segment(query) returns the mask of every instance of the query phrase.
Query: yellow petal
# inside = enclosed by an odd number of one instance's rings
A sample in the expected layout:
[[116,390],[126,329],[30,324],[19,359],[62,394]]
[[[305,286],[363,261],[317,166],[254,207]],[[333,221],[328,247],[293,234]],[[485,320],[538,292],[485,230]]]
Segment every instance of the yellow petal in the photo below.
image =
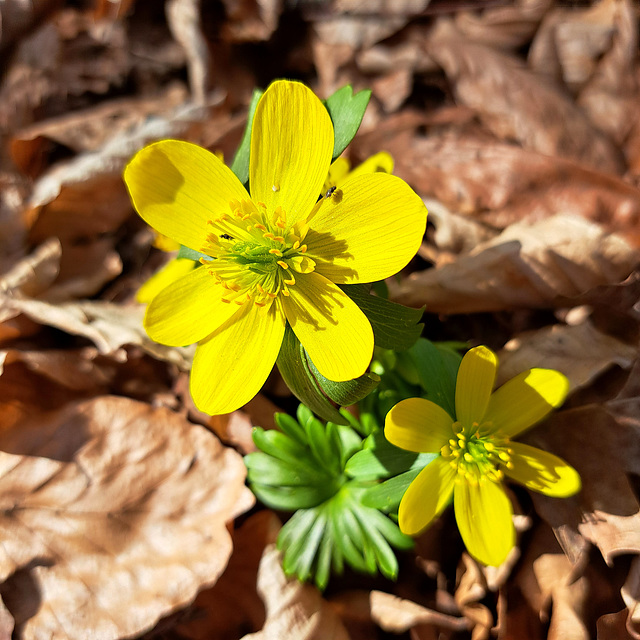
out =
[[147,308],[144,323],[146,331],[154,341],[171,346],[182,346],[194,343],[204,338],[220,326],[237,311],[237,305],[222,302],[221,297],[224,290],[204,266],[194,270],[166,287],[155,296]]
[[484,346],[479,346],[468,351],[463,358],[458,372],[455,395],[456,417],[464,427],[470,427],[475,422],[482,422],[495,380],[497,365],[497,358],[491,350]]
[[553,409],[561,405],[569,390],[569,383],[566,377],[558,371],[547,369],[530,369],[503,384],[491,397],[485,416],[486,420],[492,422],[492,431],[499,431],[509,437],[514,437],[540,421]]
[[344,284],[377,281],[395,274],[407,264],[416,253],[421,243],[426,226],[427,211],[422,201],[404,181],[397,177],[376,172],[349,179],[328,198],[323,198],[309,220],[310,229],[305,239],[309,254],[317,263],[317,270],[335,283]]
[[180,278],[189,273],[196,267],[197,263],[188,259],[176,258],[171,260],[152,276],[141,286],[136,294],[136,301],[143,303],[148,303],[163,289]]
[[382,151],[371,156],[362,163],[353,169],[348,175],[343,178],[338,178],[336,181],[337,186],[341,186],[341,184],[346,177],[353,177],[366,174],[381,172],[389,174],[393,173],[394,163],[393,158],[389,153]]
[[538,448],[515,442],[510,444],[513,451],[511,458],[513,465],[512,469],[503,468],[506,475],[532,490],[554,497],[568,497],[578,492],[581,487],[581,481],[578,472],[561,458]]
[[212,153],[194,144],[175,140],[166,140],[149,145],[138,152],[125,168],[124,178],[134,205],[140,216],[157,231],[194,250],[201,251],[211,227],[207,225],[207,221],[231,210],[228,203],[232,200],[245,200],[250,197],[233,172]]
[[265,203],[268,212],[272,213],[280,205],[285,210],[287,227],[307,218],[319,196],[330,165],[334,142],[334,130],[327,110],[309,88],[298,82],[280,80],[270,84],[257,105],[252,130],[250,164],[250,188],[253,201]]
[[330,166],[329,171],[322,188],[322,195],[324,196],[329,189],[336,186],[340,180],[343,180],[349,173],[350,164],[347,158],[339,157]]
[[165,235],[157,233],[153,241],[153,246],[163,251],[167,252],[178,251],[180,247],[179,243]]
[[487,565],[496,566],[502,564],[515,543],[515,532],[512,520],[512,505],[501,485],[482,476],[479,483],[471,484],[463,480],[455,485],[454,494],[454,505],[456,520],[463,540],[468,551],[473,557]]
[[453,491],[456,469],[441,457],[436,458],[423,469],[409,486],[403,496],[399,507],[398,518],[399,527],[403,533],[413,536],[418,534],[430,524],[434,518],[440,514],[448,504]]
[[272,369],[281,346],[285,328],[284,314],[276,303],[267,310],[247,303],[228,321],[198,345],[194,359],[190,382],[190,389],[194,402],[200,411],[213,415],[231,412],[243,406],[258,393]]
[[372,358],[374,341],[372,328],[367,318],[355,303],[340,289],[325,278],[316,273],[300,274],[296,279],[296,284],[289,289],[291,295],[283,298],[283,305],[289,324],[322,375],[333,381],[344,381],[354,379],[365,372]]
[[401,401],[388,412],[385,422],[385,437],[388,441],[396,446],[409,451],[418,452],[439,452],[453,435],[452,426],[453,420],[444,409],[431,401],[421,398],[410,398]]

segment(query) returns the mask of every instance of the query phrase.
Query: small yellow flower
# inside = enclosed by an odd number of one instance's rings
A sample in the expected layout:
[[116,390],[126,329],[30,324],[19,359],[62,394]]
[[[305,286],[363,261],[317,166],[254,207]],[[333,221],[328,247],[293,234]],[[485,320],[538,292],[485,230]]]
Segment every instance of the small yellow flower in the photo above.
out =
[[160,292],[171,284],[192,271],[198,264],[192,260],[187,258],[173,258],[147,280],[138,290],[136,294],[136,300],[141,303],[147,304],[151,302]]
[[399,525],[404,534],[417,535],[448,505],[452,494],[456,519],[463,540],[470,554],[485,564],[500,565],[515,542],[511,503],[502,486],[504,475],[531,489],[553,497],[567,497],[580,490],[580,478],[575,469],[558,457],[539,449],[510,440],[538,422],[563,402],[568,392],[568,381],[560,372],[547,369],[531,369],[510,380],[493,393],[497,363],[496,355],[483,345],[469,351],[462,360],[458,374],[455,393],[456,420],[436,403],[420,398],[403,400],[392,408],[386,417],[385,436],[390,443],[409,451],[441,454],[422,470],[405,492],[399,507]]
[[426,210],[421,200],[401,179],[381,172],[349,178],[328,197],[317,200],[330,166],[334,140],[333,125],[323,104],[308,88],[298,82],[276,81],[266,90],[256,109],[252,131],[249,177],[251,194],[217,157],[196,145],[169,139],[142,149],[125,168],[125,180],[137,211],[155,230],[212,259],[161,291],[147,307],[145,329],[156,342],[177,346],[198,342],[190,383],[196,407],[211,414],[226,413],[243,405],[258,392],[276,361],[287,322],[306,349],[321,374],[339,382],[364,374],[373,353],[373,334],[370,323],[355,303],[336,285],[373,282],[391,276],[405,266],[418,249],[426,226]]

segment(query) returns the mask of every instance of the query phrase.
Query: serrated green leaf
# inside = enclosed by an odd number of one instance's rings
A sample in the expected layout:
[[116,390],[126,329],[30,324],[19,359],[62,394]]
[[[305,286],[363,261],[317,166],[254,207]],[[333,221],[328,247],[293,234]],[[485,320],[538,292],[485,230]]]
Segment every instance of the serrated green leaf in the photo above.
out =
[[373,510],[365,510],[360,508],[354,510],[354,514],[369,541],[376,558],[377,564],[385,577],[395,580],[397,577],[398,567],[397,558],[385,539],[380,533],[376,527],[372,526],[368,516]]
[[334,487],[330,486],[325,487],[317,486],[275,487],[258,483],[252,483],[250,487],[252,491],[259,500],[268,507],[276,510],[287,511],[295,511],[299,509],[307,509],[315,507],[331,497],[335,491]]
[[367,519],[368,523],[377,529],[391,545],[401,550],[408,550],[413,548],[415,543],[413,538],[401,532],[397,524],[393,522],[390,518],[376,509],[369,508],[367,511]]
[[254,452],[244,457],[245,465],[247,469],[247,478],[249,482],[275,486],[307,486],[317,484],[330,479],[323,473],[301,461],[297,464],[287,463],[261,452]]
[[332,381],[323,376],[318,370],[305,351],[304,354],[307,360],[307,365],[321,390],[332,400],[336,403],[342,406],[348,406],[354,404],[366,396],[377,386],[380,381],[380,377],[375,373],[367,372],[361,376],[352,380],[340,382]]
[[277,361],[277,366],[286,384],[297,398],[319,416],[325,420],[334,422],[338,424],[346,424],[345,420],[338,411],[324,395],[315,379],[311,373],[302,352],[302,346],[291,328],[287,325]]
[[327,522],[317,555],[317,559],[315,571],[315,585],[323,592],[328,584],[329,580],[332,563],[332,555],[334,555],[334,542],[333,529]]
[[449,350],[446,355],[427,339],[422,338],[408,351],[416,367],[421,385],[426,392],[427,398],[442,407],[450,416],[455,417],[455,391],[457,372],[461,358],[456,361],[456,353]]
[[297,559],[295,566],[295,573],[300,580],[304,581],[308,580],[312,573],[312,566],[322,540],[327,519],[327,515],[324,509],[316,509],[316,517],[312,527],[305,536],[300,539],[301,544],[297,548],[292,545],[291,550],[291,554],[297,554]]
[[281,529],[278,535],[276,545],[279,550],[283,551],[289,547],[295,540],[305,536],[315,520],[315,514],[313,509],[301,509],[295,513]]
[[247,183],[249,179],[249,165],[252,127],[255,111],[259,100],[263,93],[261,89],[254,89],[249,107],[245,129],[239,146],[237,150],[230,168],[243,184]]
[[309,438],[309,442],[313,455],[316,459],[321,467],[330,469],[334,473],[339,473],[339,469],[337,463],[340,459],[335,457],[327,432],[327,428],[317,420],[311,420],[306,429]]
[[308,445],[308,439],[306,433],[298,421],[288,414],[282,413],[274,413],[274,419],[277,425],[284,433],[304,446]]
[[339,285],[342,290],[356,303],[370,321],[374,334],[374,338],[376,346],[397,351],[408,349],[413,345],[420,336],[424,325],[419,323],[425,308],[415,309],[389,301],[376,295],[370,294],[367,285],[357,285]]
[[360,125],[371,95],[371,90],[363,90],[354,95],[352,87],[348,85],[337,91],[324,102],[332,120],[334,128],[334,144],[333,159],[337,158],[349,144],[355,135]]
[[280,460],[294,464],[298,464],[309,457],[309,451],[307,447],[275,429],[265,430],[260,427],[255,427],[252,432],[252,438],[257,447],[266,453]]

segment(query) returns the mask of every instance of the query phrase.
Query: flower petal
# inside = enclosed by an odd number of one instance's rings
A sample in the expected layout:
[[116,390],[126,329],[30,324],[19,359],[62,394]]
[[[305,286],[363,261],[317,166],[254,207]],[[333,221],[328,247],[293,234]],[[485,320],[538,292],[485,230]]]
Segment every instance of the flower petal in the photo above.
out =
[[257,105],[252,130],[250,164],[250,188],[253,201],[265,203],[268,212],[272,212],[281,205],[285,213],[287,226],[307,218],[317,200],[328,172],[333,151],[334,133],[332,122],[325,107],[310,89],[298,82],[280,80],[272,83],[267,89]]
[[515,542],[515,532],[512,520],[512,505],[501,485],[482,476],[479,483],[471,484],[465,480],[457,483],[454,490],[454,505],[456,520],[463,540],[468,551],[473,557],[487,565],[496,566],[502,564]]
[[249,196],[237,177],[214,154],[194,144],[175,140],[165,140],[149,145],[138,152],[125,168],[124,179],[137,212],[153,228],[172,239],[196,251],[201,251],[210,229],[206,222],[230,210],[229,204],[231,200],[247,200]]
[[198,345],[193,364],[190,382],[190,389],[194,402],[199,410],[213,415],[231,412],[241,407],[254,397],[263,385],[274,365],[281,346],[285,328],[284,314],[277,304],[273,304],[268,310],[246,303],[234,316]]
[[416,452],[439,452],[453,435],[452,426],[453,420],[444,409],[431,401],[421,398],[411,398],[400,401],[388,412],[385,422],[385,437],[391,444],[406,450]]
[[463,427],[471,427],[473,423],[482,421],[489,401],[495,380],[497,365],[497,359],[495,354],[485,346],[478,346],[468,351],[463,358],[458,371],[455,396],[456,418],[462,423]]
[[500,432],[509,437],[514,437],[521,433],[541,420],[555,408],[562,404],[569,390],[569,383],[566,377],[558,371],[547,369],[531,369],[522,373],[508,381],[495,391],[491,398],[484,418],[494,424],[491,430]]
[[578,472],[561,458],[538,448],[515,442],[510,444],[513,451],[511,458],[513,469],[502,467],[506,475],[530,489],[552,497],[568,497],[578,492],[581,487],[581,480]]
[[449,503],[454,487],[454,480],[457,474],[456,469],[442,458],[438,457],[426,466],[408,487],[400,503],[398,515],[399,527],[403,533],[413,536],[418,534],[430,524],[434,518],[440,514]]
[[170,284],[154,297],[147,309],[143,325],[151,339],[162,344],[173,346],[182,346],[194,343],[207,336],[225,322],[238,310],[237,305],[221,302],[223,289],[205,267],[200,267]]
[[[393,158],[389,153],[382,151],[371,156],[348,173],[348,177],[353,177],[365,174],[369,174],[379,172],[390,174],[393,172],[394,164]],[[343,181],[341,178],[336,181],[337,186],[340,186]]]
[[330,165],[328,173],[322,188],[322,195],[325,195],[330,188],[336,186],[340,180],[344,180],[349,174],[350,164],[347,158],[339,157]]
[[136,294],[136,301],[143,303],[149,303],[163,289],[180,278],[191,272],[198,264],[192,260],[184,258],[175,258],[166,263],[163,267],[149,278],[138,290]]
[[341,290],[327,279],[316,273],[296,275],[296,284],[289,289],[290,295],[282,300],[288,322],[320,372],[330,380],[339,381],[351,380],[363,374],[366,370],[372,358],[374,342],[371,324],[357,305]]
[[405,266],[417,252],[425,232],[427,211],[420,197],[401,179],[384,173],[372,173],[350,178],[328,198],[323,198],[309,220],[310,229],[305,239],[310,256],[317,262],[317,270],[335,283],[342,284],[374,282],[393,275]]

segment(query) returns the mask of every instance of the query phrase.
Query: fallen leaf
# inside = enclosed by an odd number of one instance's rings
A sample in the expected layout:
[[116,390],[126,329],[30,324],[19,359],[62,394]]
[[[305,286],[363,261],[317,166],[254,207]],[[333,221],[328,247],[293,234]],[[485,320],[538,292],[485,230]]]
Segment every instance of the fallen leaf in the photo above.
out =
[[15,621],[5,606],[1,598],[0,599],[0,640],[11,640],[15,625]]
[[546,155],[563,157],[615,174],[622,173],[624,166],[620,152],[606,136],[592,126],[587,118],[565,94],[527,69],[518,59],[472,41],[460,34],[449,19],[441,19],[431,33],[427,45],[427,50],[431,57],[442,66],[450,82],[457,101],[476,110],[484,125],[499,138],[506,140],[517,140],[523,147]]
[[260,563],[258,574],[258,591],[265,605],[267,614],[264,626],[261,631],[243,636],[243,640],[349,640],[349,635],[338,617],[333,611],[330,604],[325,601],[315,587],[285,576],[281,564],[281,556],[273,544],[266,547]]
[[0,493],[4,508],[0,525],[4,532],[0,571],[4,583],[1,590],[6,605],[16,620],[17,639],[87,637],[116,638],[134,635],[153,626],[160,617],[190,602],[201,587],[214,583],[223,571],[232,550],[226,523],[252,506],[253,498],[244,485],[245,468],[239,455],[223,446],[205,430],[168,411],[123,398],[103,397],[67,406],[0,435],[1,462]]
[[390,282],[392,295],[396,301],[415,308],[425,305],[428,312],[449,314],[495,311],[506,309],[570,306],[572,299],[585,294],[598,286],[617,283],[629,275],[636,264],[639,255],[621,238],[604,232],[600,227],[579,218],[564,216],[557,216],[532,224],[512,225],[495,238],[478,246],[470,253],[459,257],[455,262],[412,274],[398,285]]
[[572,390],[586,386],[614,364],[629,370],[637,358],[637,347],[622,342],[611,336],[601,332],[588,320],[576,325],[555,325],[516,336],[506,343],[503,350],[499,354],[500,363],[496,383],[500,385],[521,372],[533,367],[556,369],[568,377]]

